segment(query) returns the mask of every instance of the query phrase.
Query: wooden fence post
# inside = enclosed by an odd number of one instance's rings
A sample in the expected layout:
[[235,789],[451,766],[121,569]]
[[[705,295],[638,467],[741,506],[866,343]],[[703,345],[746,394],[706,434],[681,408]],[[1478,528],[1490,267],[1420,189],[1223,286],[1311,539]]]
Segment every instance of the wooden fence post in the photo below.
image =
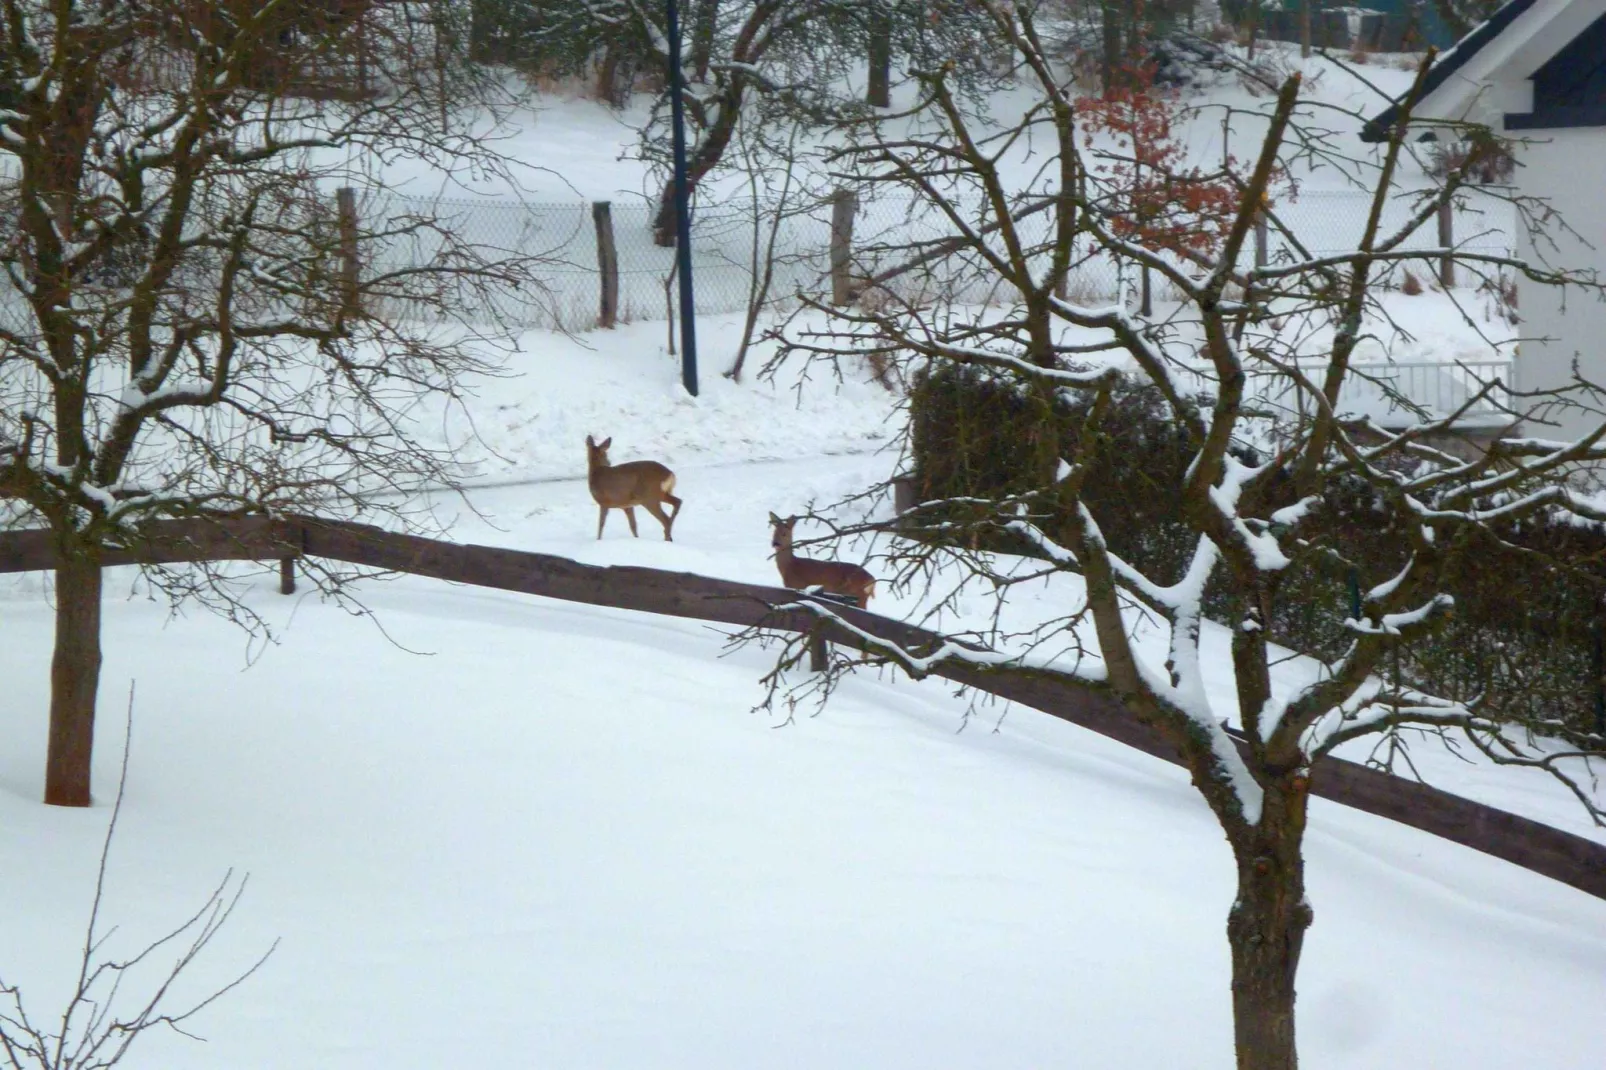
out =
[[857,206],[857,195],[851,190],[843,187],[832,194],[832,214],[829,259],[832,285],[832,303],[838,306],[848,305],[854,297],[851,275],[851,260],[853,227]]
[[[1439,206],[1438,217],[1438,240],[1440,248],[1449,249],[1453,244],[1453,212],[1451,200],[1447,200]],[[1447,253],[1441,257],[1439,268],[1440,282],[1442,287],[1447,290],[1454,286],[1454,260],[1451,254]]]
[[829,645],[821,631],[817,630],[810,634],[808,641],[810,671],[820,673],[827,671],[829,662]]
[[369,31],[366,21],[366,7],[358,8],[356,39],[356,92],[359,99],[368,99],[371,94],[371,86],[369,56]]
[[337,204],[342,295],[342,311],[346,316],[361,315],[359,284],[358,219],[355,188],[342,187],[337,190]]
[[598,326],[602,328],[611,329],[615,327],[617,317],[619,277],[618,260],[611,214],[611,201],[597,201],[592,204],[592,214],[595,227],[598,263],[601,285]]
[[1141,299],[1140,314],[1146,317],[1153,316],[1151,271],[1149,265],[1144,264],[1141,269]]
[[1264,268],[1269,263],[1269,227],[1266,214],[1262,212],[1256,215],[1254,227],[1254,255],[1256,268]]
[[279,569],[280,579],[279,590],[282,595],[290,595],[296,591],[295,559],[291,557],[284,557],[279,560]]
[[915,475],[911,473],[903,473],[893,477],[892,484],[894,495],[894,509],[896,515],[901,515],[914,508],[917,503],[917,488]]

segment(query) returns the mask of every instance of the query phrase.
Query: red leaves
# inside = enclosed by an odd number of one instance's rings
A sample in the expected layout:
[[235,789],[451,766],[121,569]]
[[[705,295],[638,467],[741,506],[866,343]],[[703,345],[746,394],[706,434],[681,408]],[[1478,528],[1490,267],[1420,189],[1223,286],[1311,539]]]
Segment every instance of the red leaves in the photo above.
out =
[[[1229,171],[1236,162],[1228,156],[1223,171],[1211,173],[1186,165],[1186,149],[1178,129],[1186,111],[1175,92],[1156,88],[1152,63],[1137,64],[1101,98],[1084,101],[1078,109],[1090,156],[1100,161],[1092,170],[1110,229],[1116,237],[1148,248],[1213,257],[1238,213],[1239,187]],[[1099,134],[1112,135],[1116,145],[1099,145]]]

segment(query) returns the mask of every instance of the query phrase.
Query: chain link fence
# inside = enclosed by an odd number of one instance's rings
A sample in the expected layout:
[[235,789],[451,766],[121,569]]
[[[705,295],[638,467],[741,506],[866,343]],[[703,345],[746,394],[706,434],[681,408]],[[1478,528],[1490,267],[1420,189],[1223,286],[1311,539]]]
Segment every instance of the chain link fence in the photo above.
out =
[[[511,255],[541,257],[541,293],[501,292],[490,308],[465,310],[466,315],[533,327],[584,330],[597,325],[602,291],[598,233],[591,202],[531,203],[412,198],[380,193],[361,200],[365,231],[385,230],[380,220],[424,215],[494,259]],[[780,306],[828,287],[830,206],[793,206],[780,211],[768,204],[754,205],[749,199],[698,207],[692,219],[693,286],[699,315],[745,311],[768,261],[772,267],[766,303]],[[675,248],[656,245],[651,231],[656,206],[642,202],[613,202],[609,208],[613,246],[617,257],[618,320],[664,320],[677,308]],[[376,246],[365,254],[364,271],[406,266],[433,251],[411,240]]]
[[[511,253],[543,257],[544,293],[500,295],[484,315],[527,326],[585,330],[597,324],[602,285],[597,232],[590,202],[536,203],[422,199],[375,193],[362,201],[365,229],[374,229],[373,216],[427,215],[492,256]],[[772,310],[794,307],[802,297],[831,300],[832,200],[784,205],[738,198],[699,204],[692,216],[693,284],[699,314],[742,312],[759,299],[756,288],[768,269],[769,281],[761,302]],[[961,224],[933,204],[876,192],[855,197],[848,268],[851,291],[914,260],[919,263],[880,283],[890,295],[912,302],[998,303],[1012,299],[975,251],[948,248]],[[656,206],[645,202],[616,202],[609,207],[618,266],[617,316],[621,321],[666,319],[674,306],[675,250],[654,244],[651,228]],[[1290,262],[1300,255],[1288,231],[1311,257],[1333,256],[1356,248],[1371,205],[1366,191],[1306,191],[1273,206],[1261,254],[1268,263]],[[1510,205],[1494,197],[1473,193],[1449,215],[1451,243],[1463,251],[1492,255],[1512,254],[1516,222]],[[1074,249],[1065,295],[1077,301],[1102,302],[1117,298],[1123,278],[1135,294],[1139,275],[1110,255],[1086,247]],[[1044,209],[1022,218],[1016,226],[1023,245],[1044,255],[1052,238],[1053,212]],[[1412,219],[1415,199],[1402,194],[1386,202],[1381,233],[1392,234]],[[1441,249],[1440,221],[1432,216],[1404,240],[1403,249]],[[376,268],[427,252],[401,244],[381,251],[371,264]],[[956,203],[958,217],[968,227],[986,226],[982,205]],[[1177,296],[1156,277],[1154,296],[1159,301]],[[1416,274],[1435,275],[1438,263],[1425,257]],[[1251,241],[1245,259],[1258,255]],[[996,230],[988,239],[1002,249]]]
[[[464,287],[461,313],[471,321],[582,331],[598,324],[602,290],[598,236],[591,202],[545,203],[407,197],[387,191],[371,191],[356,200],[363,235],[360,270],[368,274],[431,263],[448,239],[474,250],[488,263],[514,256],[540,258],[540,286],[534,289],[488,286]],[[832,300],[833,199],[782,205],[735,196],[722,202],[706,198],[692,214],[692,254],[696,309],[701,314],[743,312],[756,300],[772,311],[795,307],[805,297],[824,302]],[[874,191],[854,196],[850,248],[844,263],[850,292],[863,291],[866,281],[918,261],[881,284],[889,294],[912,303],[994,304],[1013,297],[975,251],[949,248],[960,224],[933,204]],[[618,320],[664,320],[674,307],[675,250],[653,243],[654,204],[637,201],[611,204],[611,226],[618,267]],[[1335,255],[1356,247],[1371,201],[1363,191],[1307,192],[1272,207],[1277,223],[1294,233],[1312,256]],[[1512,252],[1516,224],[1510,204],[1475,192],[1451,215],[1452,242],[1465,251],[1503,255]],[[1135,294],[1139,274],[1106,253],[1074,248],[1065,296],[1085,303],[1115,300],[1124,279]],[[1042,209],[1019,220],[1022,243],[1044,257],[1052,236],[1053,213]],[[27,308],[9,283],[0,285],[0,318],[26,331]],[[1263,255],[1270,264],[1293,259],[1297,251],[1276,226],[1270,226]],[[1411,217],[1412,201],[1404,195],[1390,200],[1382,218],[1385,234]],[[1405,241],[1405,249],[1441,248],[1437,221],[1430,219]],[[987,222],[980,203],[960,204],[957,212],[964,225],[980,228]],[[1156,277],[1155,300],[1177,296]],[[1421,272],[1430,276],[1437,268],[1425,260]],[[419,219],[434,221],[429,227],[407,225]],[[995,231],[988,239],[1002,248]]]

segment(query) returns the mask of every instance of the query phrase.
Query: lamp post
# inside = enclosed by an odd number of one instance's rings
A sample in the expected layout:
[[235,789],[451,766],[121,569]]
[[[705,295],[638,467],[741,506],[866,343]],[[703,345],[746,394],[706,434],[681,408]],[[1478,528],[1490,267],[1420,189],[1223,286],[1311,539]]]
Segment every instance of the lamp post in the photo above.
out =
[[689,223],[689,201],[686,174],[686,153],[683,100],[683,78],[677,0],[665,0],[669,57],[672,127],[672,144],[677,263],[681,319],[683,383],[689,395],[698,396],[698,387],[695,336],[695,319]]

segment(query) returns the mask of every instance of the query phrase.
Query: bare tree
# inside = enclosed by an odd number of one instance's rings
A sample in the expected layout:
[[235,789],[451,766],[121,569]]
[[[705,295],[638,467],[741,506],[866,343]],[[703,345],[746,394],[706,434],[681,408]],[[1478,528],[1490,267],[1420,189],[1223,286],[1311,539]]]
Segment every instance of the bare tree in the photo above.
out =
[[1431,0],[1432,7],[1453,36],[1459,39],[1489,17],[1501,6],[1501,0]]
[[[1000,76],[989,69],[985,30],[990,24],[965,3],[940,7],[887,0],[697,0],[680,26],[691,42],[683,52],[688,191],[694,191],[725,163],[740,121],[748,115],[757,123],[805,120],[816,126],[844,113],[865,109],[864,93],[849,92],[850,75],[868,55],[872,60],[869,92],[873,103],[890,93],[896,56],[947,57],[956,61],[956,84],[967,87],[996,84]],[[552,0],[529,0],[526,6],[543,12],[539,28],[531,31],[530,47],[563,66],[600,52],[605,70],[620,49],[645,50],[663,88],[642,136],[642,154],[661,168],[662,184],[653,223],[654,241],[664,247],[675,244],[673,189],[669,174],[669,43],[663,5],[635,0],[604,0],[578,5]]]
[[101,563],[104,550],[134,540],[148,518],[261,515],[298,508],[345,515],[402,510],[375,494],[454,479],[452,453],[423,446],[409,431],[408,414],[420,405],[451,403],[465,374],[490,370],[489,353],[462,316],[502,286],[534,286],[525,258],[465,244],[432,211],[381,211],[367,219],[348,187],[376,187],[371,162],[411,157],[442,169],[502,167],[490,141],[451,119],[455,103],[475,89],[453,66],[432,7],[419,4],[158,1],[134,6],[112,0],[0,0],[0,214],[8,221],[0,263],[0,496],[21,505],[21,522],[50,528],[58,556],[46,803],[88,806],[100,643]]
[[796,261],[797,254],[782,250],[779,235],[784,224],[794,221],[807,210],[798,206],[800,188],[807,182],[806,167],[796,148],[801,129],[797,123],[788,124],[783,144],[749,120],[738,125],[737,140],[748,181],[750,220],[749,258],[745,265],[749,279],[746,310],[741,339],[731,365],[724,374],[739,383],[748,353],[757,335],[759,320],[770,304],[777,265]]
[[[125,744],[116,797],[102,845],[90,912],[78,958],[75,982],[66,1006],[46,1024],[28,1013],[21,988],[0,978],[0,1054],[8,1070],[100,1070],[120,1064],[136,1042],[151,1031],[168,1029],[190,1036],[191,1020],[254,974],[272,953],[274,946],[232,979],[205,996],[174,1006],[172,989],[201,956],[232,915],[244,892],[247,880],[228,871],[199,908],[169,932],[126,957],[105,957],[105,945],[115,930],[104,928],[101,920],[108,860],[126,790],[134,692],[131,686]],[[140,995],[134,991],[141,983],[149,989]],[[165,952],[171,956],[165,963],[158,961]]]
[[[1004,301],[1001,310],[897,299],[851,311],[815,305],[830,321],[798,320],[787,336],[793,357],[834,362],[873,353],[906,360],[913,371],[962,367],[1011,385],[1023,416],[1021,491],[923,502],[897,519],[836,527],[836,536],[878,538],[881,577],[925,593],[927,623],[983,590],[999,599],[991,625],[925,649],[906,649],[861,631],[818,603],[799,603],[877,657],[917,678],[955,660],[985,672],[1059,675],[1108,694],[1175,748],[1226,836],[1237,864],[1237,893],[1228,915],[1235,1040],[1240,1070],[1293,1070],[1295,978],[1312,910],[1305,890],[1303,846],[1310,786],[1324,756],[1354,739],[1399,740],[1404,729],[1458,736],[1492,762],[1537,768],[1563,781],[1601,821],[1588,762],[1606,755],[1606,739],[1575,731],[1552,743],[1498,721],[1474,702],[1447,701],[1392,679],[1385,660],[1397,641],[1434,628],[1453,608],[1443,583],[1476,545],[1511,547],[1499,524],[1553,510],[1600,522],[1606,514],[1568,481],[1579,465],[1606,459],[1606,424],[1578,441],[1556,442],[1515,434],[1518,423],[1551,404],[1601,411],[1591,383],[1507,405],[1492,383],[1476,384],[1456,413],[1416,412],[1412,425],[1388,430],[1340,405],[1345,384],[1366,373],[1354,361],[1367,335],[1389,337],[1391,324],[1378,292],[1388,272],[1414,257],[1406,239],[1464,190],[1481,149],[1430,189],[1402,195],[1397,185],[1412,102],[1420,95],[1430,55],[1388,141],[1373,158],[1346,158],[1333,149],[1333,122],[1358,129],[1365,117],[1302,101],[1298,75],[1276,85],[1267,110],[1252,117],[1229,109],[1225,121],[1264,130],[1254,159],[1205,172],[1128,136],[1089,150],[1080,125],[1086,111],[1046,56],[1028,0],[985,3],[1040,96],[1019,126],[987,132],[966,120],[940,68],[920,73],[922,101],[895,130],[869,118],[854,125],[835,163],[865,184],[911,192],[950,224],[950,254]],[[1361,611],[1341,621],[1349,646],[1318,678],[1286,696],[1271,689],[1276,652],[1268,633],[1291,573],[1333,553],[1313,522],[1360,486],[1404,532],[1403,567],[1361,578]],[[1094,507],[1099,451],[1123,365],[1157,392],[1186,441],[1190,461],[1162,491],[1179,504],[1188,544],[1179,572],[1166,575],[1117,555]],[[1366,219],[1353,249],[1314,253],[1276,215],[1279,176],[1316,163],[1338,169],[1368,193]],[[1060,297],[1078,245],[1148,268],[1172,291],[1175,305],[1148,319],[1128,311],[1127,294],[1099,304]],[[1213,707],[1205,685],[1202,644],[1206,590],[1227,596],[1236,692],[1233,710]],[[1064,572],[1079,575],[1079,594],[1051,618],[1010,630],[1003,608],[1015,586]],[[1513,272],[1600,298],[1595,275],[1458,249],[1440,251],[1477,276]],[[1437,444],[1471,405],[1505,405],[1505,436],[1471,461],[1452,455]],[[1265,214],[1291,251],[1273,262],[1246,268],[1246,243]],[[1163,666],[1143,658],[1137,630],[1158,619],[1170,634]],[[1011,184],[1002,160],[1026,145],[1043,164],[1031,182]],[[1512,194],[1524,223],[1540,232],[1560,224],[1546,204]],[[1056,416],[1073,399],[1086,414],[1077,435],[1062,437]],[[1410,206],[1404,225],[1384,228],[1384,207],[1399,196]],[[787,643],[769,699],[780,695],[781,669],[801,660],[800,640]],[[982,551],[1002,544],[1026,549],[1025,562]],[[1057,209],[1045,230],[1028,227],[1046,202]],[[1493,149],[1492,135],[1457,126],[1472,143]],[[833,674],[805,686],[831,688]],[[929,258],[931,242],[909,250]]]

